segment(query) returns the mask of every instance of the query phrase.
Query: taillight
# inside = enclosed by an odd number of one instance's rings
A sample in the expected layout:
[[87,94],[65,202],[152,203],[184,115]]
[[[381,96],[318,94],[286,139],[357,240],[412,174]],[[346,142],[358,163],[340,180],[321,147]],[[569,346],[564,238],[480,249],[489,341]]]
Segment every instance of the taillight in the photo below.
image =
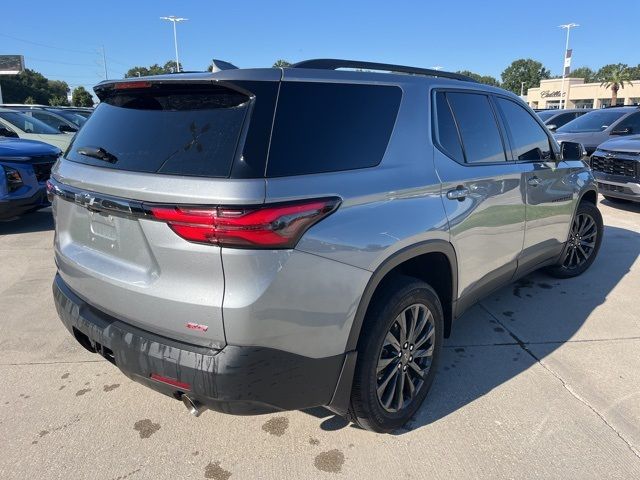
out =
[[337,197],[327,199],[317,199],[293,203],[267,205],[247,208],[239,207],[210,207],[164,206],[145,205],[145,210],[158,220],[165,221],[174,232],[188,241],[214,244],[227,247],[254,248],[293,248],[307,229],[336,210],[341,202]]

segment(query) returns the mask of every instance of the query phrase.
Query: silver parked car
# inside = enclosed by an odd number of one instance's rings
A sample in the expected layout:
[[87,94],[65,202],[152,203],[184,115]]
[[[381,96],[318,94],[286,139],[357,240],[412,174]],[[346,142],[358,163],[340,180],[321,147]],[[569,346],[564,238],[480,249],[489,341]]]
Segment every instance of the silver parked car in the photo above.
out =
[[535,112],[547,127],[552,132],[568,123],[569,122],[593,110],[590,109],[585,109],[554,109],[539,111]]
[[568,141],[581,143],[590,156],[600,144],[612,138],[640,133],[640,107],[634,106],[627,107],[617,107],[594,110],[564,125],[556,130],[555,137],[558,142]]
[[640,202],[640,135],[614,139],[600,144],[590,159],[590,164],[599,187],[601,193],[610,201],[623,201],[627,200]]
[[[401,66],[339,60],[309,60],[284,69],[228,69],[213,73],[190,73],[102,82],[94,89],[101,101],[54,170],[49,186],[56,221],[54,298],[61,320],[80,344],[110,361],[135,381],[183,401],[194,415],[207,408],[229,413],[251,414],[324,405],[368,429],[385,433],[403,425],[420,407],[436,375],[443,339],[450,334],[453,320],[487,294],[542,266],[558,278],[584,273],[597,256],[603,230],[594,178],[582,159],[582,146],[566,142],[561,150],[537,116],[515,95],[456,74]],[[340,67],[395,72],[345,71]]]

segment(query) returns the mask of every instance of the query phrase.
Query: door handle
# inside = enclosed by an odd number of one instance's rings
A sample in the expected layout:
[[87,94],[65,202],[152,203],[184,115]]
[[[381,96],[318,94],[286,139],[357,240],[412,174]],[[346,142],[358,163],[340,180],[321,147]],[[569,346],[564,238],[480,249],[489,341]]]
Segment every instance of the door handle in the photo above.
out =
[[532,176],[534,177],[530,177],[527,181],[527,184],[530,186],[535,187],[541,184],[541,179],[536,176]]
[[462,186],[458,186],[457,188],[447,191],[446,195],[448,199],[452,200],[456,200],[463,201],[469,193],[469,189],[466,189],[468,188]]

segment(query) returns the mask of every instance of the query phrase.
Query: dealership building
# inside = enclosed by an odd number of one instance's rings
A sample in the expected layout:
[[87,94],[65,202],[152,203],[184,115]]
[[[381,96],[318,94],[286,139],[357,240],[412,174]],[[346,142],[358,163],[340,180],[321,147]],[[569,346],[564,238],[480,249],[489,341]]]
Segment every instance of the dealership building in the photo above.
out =
[[[566,78],[564,82],[564,97],[566,101],[566,108],[603,108],[611,105],[611,89],[600,85],[600,83],[584,83],[584,79],[578,78]],[[556,109],[560,107],[560,103],[562,87],[562,79],[548,79],[541,81],[540,87],[528,89],[526,100],[532,108],[547,109]],[[640,79],[627,84],[618,90],[617,106],[626,105],[640,105]]]

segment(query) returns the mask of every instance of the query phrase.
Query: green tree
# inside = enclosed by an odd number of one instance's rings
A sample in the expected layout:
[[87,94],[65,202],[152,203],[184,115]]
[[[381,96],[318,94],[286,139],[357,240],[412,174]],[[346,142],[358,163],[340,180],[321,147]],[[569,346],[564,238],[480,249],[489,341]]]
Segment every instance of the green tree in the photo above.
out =
[[47,82],[48,86],[48,90],[51,92],[52,96],[60,97],[64,97],[66,99],[70,91],[70,89],[67,83],[63,81],[55,80],[48,80]]
[[35,99],[33,97],[29,96],[24,100],[24,104],[32,105],[36,103]]
[[617,100],[617,95],[619,90],[624,88],[625,85],[632,85],[632,71],[627,64],[618,63],[606,65],[599,69],[596,75],[596,80],[600,82],[601,86],[611,90],[611,105],[615,107]]
[[569,78],[583,78],[586,83],[590,83],[594,81],[595,75],[596,72],[590,68],[585,66],[577,68],[571,72],[570,71]]
[[519,59],[512,62],[501,74],[502,82],[502,88],[509,90],[517,94],[521,93],[522,83],[524,81],[524,89],[539,87],[541,80],[550,78],[550,71],[544,67],[541,63],[532,59]]
[[18,75],[6,76],[0,76],[0,84],[2,88],[4,101],[7,103],[23,103],[29,96],[36,103],[45,105],[50,103],[50,100],[54,97],[66,98],[69,88],[66,82],[55,80],[50,80],[38,72],[30,69],[26,69]]
[[499,87],[500,85],[499,81],[495,78],[491,76],[486,75],[482,75],[466,70],[462,70],[457,72],[458,73],[469,77],[477,81],[477,82],[493,86]]
[[282,59],[278,59],[273,65],[272,67],[275,68],[284,68],[289,67],[293,64],[292,63],[286,60]]
[[82,86],[78,86],[73,90],[72,95],[72,105],[80,107],[93,107],[93,99],[91,94]]
[[54,106],[69,106],[69,102],[66,95],[65,96],[53,95],[49,100],[49,105]]
[[[175,72],[176,66],[175,61],[169,60],[162,66],[156,63],[148,67],[142,66],[135,66],[128,70],[125,74],[125,78],[140,77],[145,76],[166,74]],[[179,65],[182,71],[182,64]]]

